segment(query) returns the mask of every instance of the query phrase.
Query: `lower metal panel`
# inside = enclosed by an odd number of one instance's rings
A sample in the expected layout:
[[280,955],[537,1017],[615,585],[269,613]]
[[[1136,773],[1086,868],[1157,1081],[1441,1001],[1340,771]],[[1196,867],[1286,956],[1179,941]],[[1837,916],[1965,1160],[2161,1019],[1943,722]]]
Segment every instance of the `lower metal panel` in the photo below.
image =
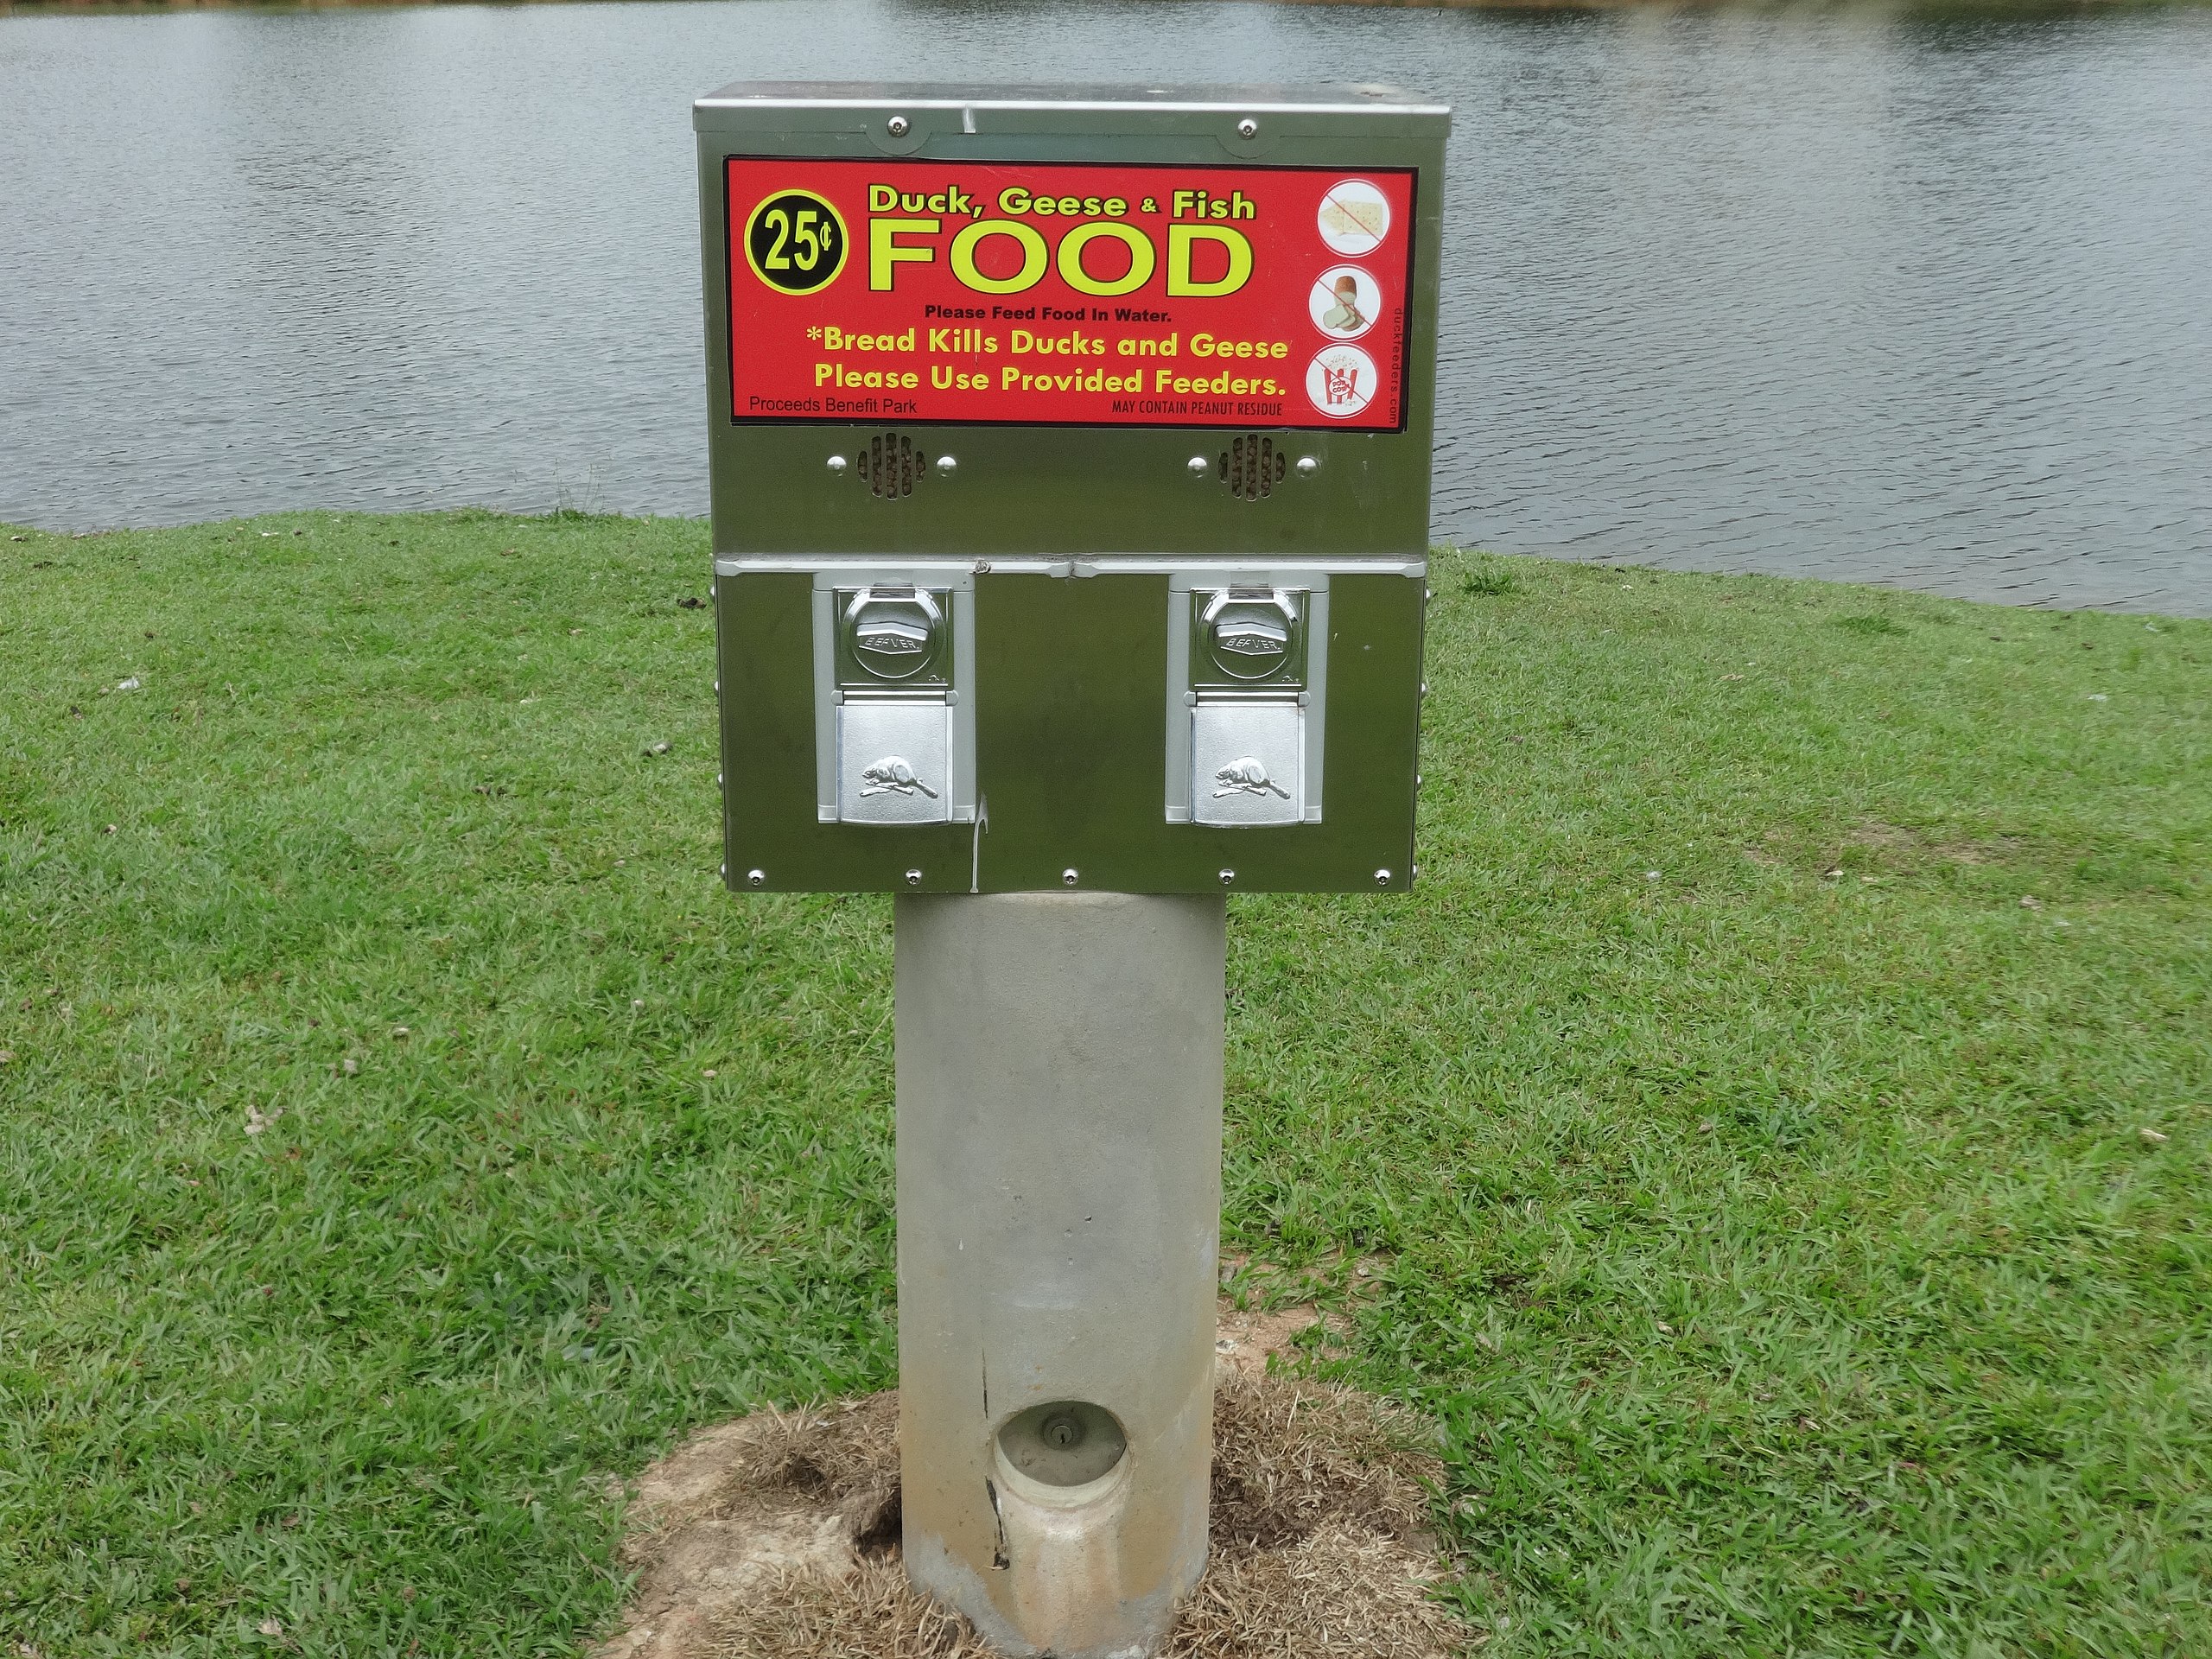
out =
[[1078,888],[1146,893],[1243,890],[1373,891],[1410,885],[1425,585],[1418,575],[1337,572],[1329,577],[1325,795],[1320,823],[1208,824],[1166,822],[1169,575],[1106,570],[1087,576],[999,572],[976,575],[973,691],[978,823],[824,823],[818,810],[811,574],[749,571],[717,578],[727,882],[738,890],[996,892]]

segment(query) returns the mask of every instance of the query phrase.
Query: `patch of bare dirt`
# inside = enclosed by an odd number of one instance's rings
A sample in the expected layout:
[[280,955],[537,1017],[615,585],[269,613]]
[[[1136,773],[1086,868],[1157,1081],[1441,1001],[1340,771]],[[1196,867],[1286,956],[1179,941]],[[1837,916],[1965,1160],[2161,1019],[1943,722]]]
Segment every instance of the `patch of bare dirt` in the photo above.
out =
[[[638,1478],[626,1556],[641,1574],[626,1630],[598,1649],[594,1659],[985,1659],[992,1653],[966,1624],[910,1588],[900,1567],[895,1392],[814,1411],[759,1414],[704,1431]],[[1429,1486],[1440,1473],[1426,1427],[1411,1414],[1357,1391],[1266,1370],[1266,1360],[1322,1316],[1309,1306],[1263,1313],[1224,1307],[1212,1471],[1211,1563],[1163,1652],[1163,1659],[1443,1659],[1477,1639],[1428,1596],[1440,1574],[1436,1548],[1425,1531]]]
[[692,1659],[715,1651],[717,1624],[728,1609],[772,1594],[777,1585],[794,1576],[832,1583],[850,1574],[862,1558],[895,1549],[899,1535],[896,1393],[889,1392],[823,1410],[784,1414],[770,1409],[702,1431],[641,1474],[634,1485],[625,1561],[641,1572],[624,1631],[597,1649],[594,1659]]
[[1326,1316],[1312,1302],[1274,1309],[1255,1308],[1239,1310],[1224,1301],[1217,1320],[1217,1363],[1224,1368],[1248,1376],[1265,1374],[1271,1357],[1295,1356],[1298,1338],[1304,1332],[1319,1324],[1332,1338],[1340,1333],[1341,1319]]

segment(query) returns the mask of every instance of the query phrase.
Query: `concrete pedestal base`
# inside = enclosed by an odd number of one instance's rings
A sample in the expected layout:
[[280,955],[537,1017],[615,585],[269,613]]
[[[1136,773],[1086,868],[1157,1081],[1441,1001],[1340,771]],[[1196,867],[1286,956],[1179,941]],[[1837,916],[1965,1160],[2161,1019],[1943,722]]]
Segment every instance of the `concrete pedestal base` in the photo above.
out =
[[1154,1652],[1205,1563],[1220,1169],[1225,904],[1220,898],[1036,893],[899,897],[896,911],[897,1176],[904,1553],[909,1575],[1008,1653],[1069,1659],[1132,1659]]

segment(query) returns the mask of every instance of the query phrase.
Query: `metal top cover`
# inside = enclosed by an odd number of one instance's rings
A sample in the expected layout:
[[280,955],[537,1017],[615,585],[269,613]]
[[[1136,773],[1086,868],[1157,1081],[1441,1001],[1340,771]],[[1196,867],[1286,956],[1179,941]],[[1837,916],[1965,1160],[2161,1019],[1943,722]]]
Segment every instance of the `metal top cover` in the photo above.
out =
[[700,130],[724,130],[732,124],[728,112],[762,110],[973,110],[995,112],[1149,110],[1173,112],[1338,112],[1365,118],[1379,110],[1448,122],[1449,107],[1389,85],[1369,82],[1315,86],[1229,83],[1189,83],[1147,88],[1121,83],[982,83],[757,80],[735,82],[696,100],[695,124]]
[[1444,107],[1385,86],[1122,87],[761,82],[735,84],[697,101],[715,550],[722,558],[812,563],[829,558],[1420,558],[1427,546]]

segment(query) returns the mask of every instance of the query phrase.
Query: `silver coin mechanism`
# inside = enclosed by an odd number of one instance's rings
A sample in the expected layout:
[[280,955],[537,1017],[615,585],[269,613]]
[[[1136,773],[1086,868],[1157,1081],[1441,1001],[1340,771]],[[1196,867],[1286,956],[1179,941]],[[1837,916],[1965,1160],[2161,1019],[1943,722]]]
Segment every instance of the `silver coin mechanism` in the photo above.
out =
[[1120,1423],[1105,1408],[1087,1402],[1059,1401],[1033,1407],[1015,1415],[1001,1427],[997,1437],[1001,1454],[1014,1471],[1043,1485],[1063,1489],[1085,1486],[1109,1474],[1126,1455],[1127,1436]]
[[1318,582],[1313,587],[1260,586],[1193,587],[1175,597],[1181,613],[1171,618],[1172,721],[1166,803],[1168,821],[1231,828],[1284,826],[1320,821],[1322,701],[1325,695],[1325,592]]
[[953,588],[881,581],[849,587],[826,584],[817,588],[817,759],[820,812],[823,821],[870,824],[911,825],[966,821],[973,740],[956,681],[973,653],[960,636],[969,613]]

